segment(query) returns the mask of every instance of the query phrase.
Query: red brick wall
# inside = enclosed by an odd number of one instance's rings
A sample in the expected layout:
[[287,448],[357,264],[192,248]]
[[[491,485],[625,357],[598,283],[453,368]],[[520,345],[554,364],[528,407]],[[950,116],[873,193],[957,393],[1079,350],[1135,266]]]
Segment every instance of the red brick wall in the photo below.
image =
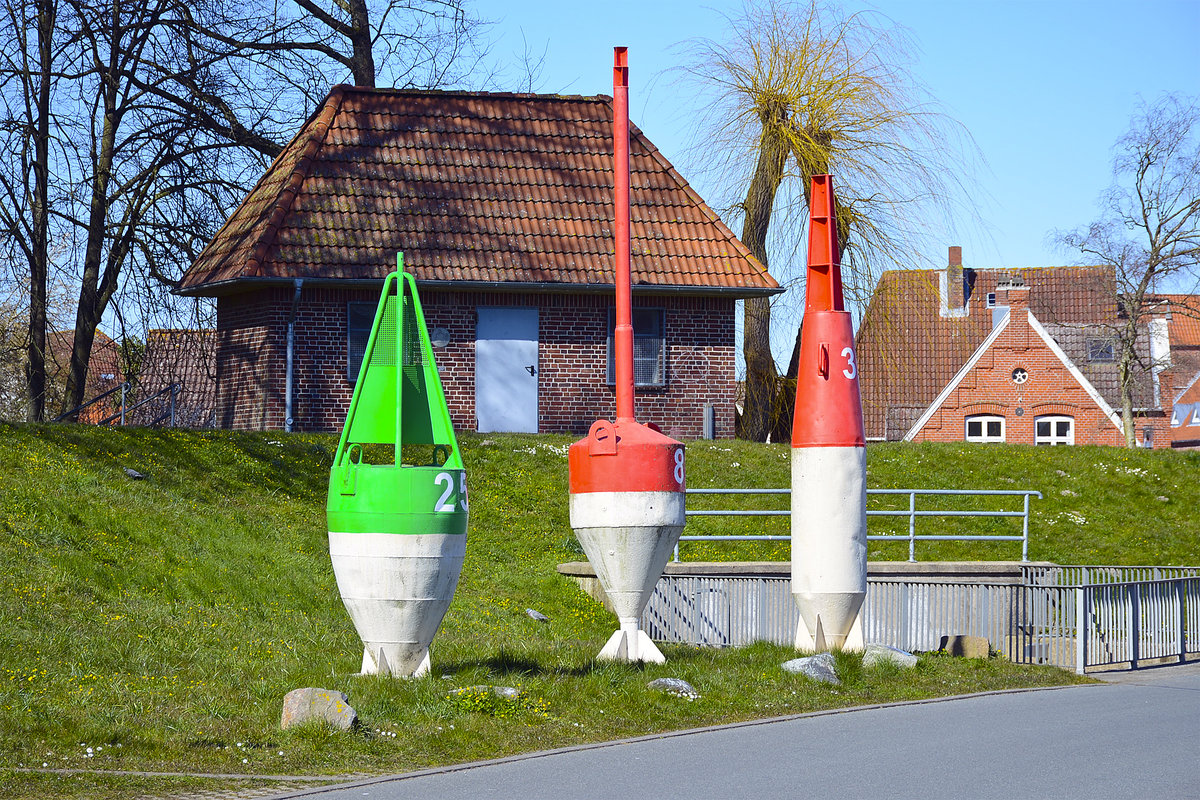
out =
[[[459,430],[474,430],[474,346],[477,306],[533,306],[539,309],[539,427],[542,432],[584,433],[595,419],[615,414],[615,394],[606,382],[608,310],[613,300],[605,295],[528,294],[428,291],[420,295],[428,326],[448,329],[450,345],[435,351],[452,419]],[[665,389],[638,389],[636,404],[638,417],[684,439],[701,436],[705,402],[716,406],[716,436],[725,438],[733,436],[735,381],[734,301],[730,299],[683,297],[637,297],[634,306],[665,309],[668,383]],[[227,428],[278,429],[283,427],[286,360],[286,333],[292,290],[281,287],[218,299],[218,424]],[[346,378],[346,318],[348,301],[377,302],[375,291],[304,288],[296,314],[293,413],[295,430],[337,430],[342,425],[353,387]]]
[[218,303],[217,346],[217,427],[240,429],[261,429],[266,427],[273,408],[282,409],[281,394],[272,392],[270,366],[283,351],[284,339],[278,335],[278,321],[273,318],[281,291],[274,290],[219,298]]
[[[1100,409],[1075,377],[1028,323],[1027,309],[1019,297],[1013,296],[1010,322],[993,344],[914,437],[914,441],[965,441],[965,418],[979,414],[993,414],[1005,417],[1005,442],[1034,444],[1036,418],[1043,415],[1066,415],[1074,418],[1074,440],[1077,445],[1122,445],[1124,441],[1122,432]],[[1169,420],[1160,415],[1135,419],[1139,444],[1143,428],[1152,427],[1154,447],[1170,447]],[[1013,383],[1012,375],[1016,368],[1025,368],[1029,377],[1024,384]]]

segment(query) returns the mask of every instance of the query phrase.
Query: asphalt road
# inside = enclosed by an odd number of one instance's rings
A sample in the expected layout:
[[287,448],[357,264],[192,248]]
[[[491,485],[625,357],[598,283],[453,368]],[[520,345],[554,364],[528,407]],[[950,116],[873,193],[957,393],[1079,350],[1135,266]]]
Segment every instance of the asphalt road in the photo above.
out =
[[328,800],[481,799],[560,800],[648,797],[657,800],[702,800],[706,798],[925,798],[936,800],[1039,798],[1086,799],[1157,797],[1200,798],[1200,665],[1186,665],[1114,675],[1110,684],[995,694],[736,725],[551,752],[289,793],[278,797]]

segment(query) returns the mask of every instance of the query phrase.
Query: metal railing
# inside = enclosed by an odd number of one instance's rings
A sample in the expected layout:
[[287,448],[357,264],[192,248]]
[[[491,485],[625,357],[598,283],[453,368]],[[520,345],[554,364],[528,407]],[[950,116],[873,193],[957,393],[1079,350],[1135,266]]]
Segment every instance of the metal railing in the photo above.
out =
[[[1200,576],[1149,581],[1066,585],[1000,584],[869,578],[862,612],[865,640],[911,651],[935,650],[946,633],[986,637],[991,648],[1015,662],[1049,664],[1083,673],[1106,667],[1135,669],[1150,663],[1182,663],[1200,656]],[[799,614],[788,578],[738,575],[717,576],[663,575],[643,613],[642,626],[655,640],[714,646],[738,646],[761,640],[790,645],[794,640]]]
[[1200,578],[1178,578],[1166,580],[1082,585],[1074,589],[1075,613],[1075,670],[1081,674],[1091,667],[1128,664],[1134,670],[1147,661],[1181,663],[1200,650]]
[[[908,495],[908,509],[867,509],[866,517],[908,517],[908,534],[867,534],[868,541],[887,541],[906,540],[909,545],[909,561],[915,561],[915,546],[917,541],[961,541],[1022,542],[1021,561],[1028,561],[1029,517],[1030,497],[1042,498],[1042,493],[1032,490],[942,490],[868,489],[867,496],[896,495]],[[1021,535],[989,534],[916,534],[916,519],[920,517],[980,517],[1021,518]],[[917,509],[917,496],[964,496],[977,497],[1000,496],[1018,496],[1023,498],[1023,509],[1016,511]],[[790,516],[790,509],[761,509],[733,510],[687,509],[687,517],[715,516]],[[789,541],[791,535],[749,534],[745,535],[681,535],[679,541]],[[686,495],[791,495],[791,489],[686,489]],[[679,544],[674,549],[673,561],[679,561]]]
[[121,411],[118,415],[121,419],[121,424],[124,425],[124,413],[126,409],[126,397],[132,385],[128,382],[122,382],[121,384],[91,399],[51,420],[53,422],[60,422],[68,418],[72,418],[77,416],[79,412],[103,400],[117,392],[121,393],[121,400],[120,405]]
[[175,427],[177,399],[183,387],[182,382],[176,382],[130,406],[126,404],[131,385],[128,381],[123,383],[54,418],[51,422],[60,422],[69,418],[76,418],[80,412],[120,391],[121,397],[119,411],[96,422],[97,426],[108,425],[119,420],[119,425],[124,426],[129,413],[148,404],[157,399],[169,394],[169,403],[166,411],[151,420],[146,426],[152,426],[169,419],[169,427]]

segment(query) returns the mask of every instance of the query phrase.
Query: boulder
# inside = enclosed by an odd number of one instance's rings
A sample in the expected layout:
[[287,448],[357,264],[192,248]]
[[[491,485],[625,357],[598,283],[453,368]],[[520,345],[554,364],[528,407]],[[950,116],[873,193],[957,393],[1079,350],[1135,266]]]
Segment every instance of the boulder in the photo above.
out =
[[835,672],[835,661],[833,656],[829,651],[812,656],[794,659],[782,664],[782,668],[789,673],[800,674],[817,681],[837,685],[841,683]]
[[906,651],[879,644],[867,644],[864,651],[863,662],[864,667],[871,667],[881,664],[890,663],[902,668],[914,668],[918,661],[916,656]]
[[358,727],[359,722],[357,712],[348,702],[348,696],[341,691],[310,687],[297,689],[290,692],[284,698],[281,722],[282,729],[315,721],[321,721],[339,730],[351,730]]
[[950,655],[969,658],[988,658],[990,653],[989,640],[983,637],[960,635],[947,635],[941,637],[939,649]]
[[698,698],[699,694],[690,683],[682,679],[669,677],[665,678],[659,678],[651,681],[647,684],[648,688],[653,689],[674,695],[691,699]]

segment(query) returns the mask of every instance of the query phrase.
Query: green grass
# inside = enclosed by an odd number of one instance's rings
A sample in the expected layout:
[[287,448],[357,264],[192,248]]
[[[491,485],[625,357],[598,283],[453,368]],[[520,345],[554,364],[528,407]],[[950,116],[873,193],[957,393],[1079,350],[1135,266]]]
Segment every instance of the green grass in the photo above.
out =
[[[362,648],[339,599],[327,552],[323,502],[334,436],[98,429],[75,426],[0,426],[0,797],[126,797],[259,785],[251,781],[21,772],[29,768],[275,775],[381,773],[764,716],[1018,686],[1062,684],[1076,678],[1055,669],[924,655],[915,673],[864,669],[854,655],[839,656],[846,684],[829,688],[780,671],[789,649],[765,644],[726,650],[664,646],[668,664],[644,667],[594,662],[616,620],[553,568],[559,562],[583,558],[567,520],[566,436],[463,436],[472,502],[468,552],[457,594],[433,648],[433,676],[414,682],[355,676]],[[869,448],[870,485],[931,488],[1029,487],[1047,494],[1034,504],[1032,558],[1074,563],[1196,563],[1198,534],[1187,517],[1198,501],[1196,455],[1100,449],[883,445]],[[789,448],[733,441],[689,444],[690,486],[787,486]],[[282,696],[301,685],[345,690],[366,724],[359,734],[278,727]],[[774,545],[711,545],[685,544],[685,559],[787,557]],[[702,694],[692,702],[646,690],[647,681],[664,675],[685,678]],[[515,685],[524,693],[515,704],[452,693],[478,684]],[[971,557],[949,545],[919,548],[920,558]],[[1014,544],[982,557],[1017,558]],[[550,616],[549,625],[528,618],[526,607]],[[131,481],[125,466],[148,475]]]

